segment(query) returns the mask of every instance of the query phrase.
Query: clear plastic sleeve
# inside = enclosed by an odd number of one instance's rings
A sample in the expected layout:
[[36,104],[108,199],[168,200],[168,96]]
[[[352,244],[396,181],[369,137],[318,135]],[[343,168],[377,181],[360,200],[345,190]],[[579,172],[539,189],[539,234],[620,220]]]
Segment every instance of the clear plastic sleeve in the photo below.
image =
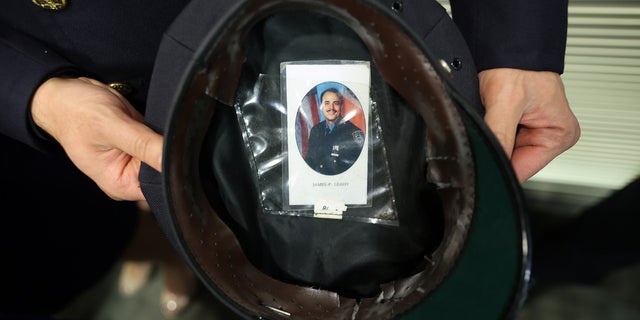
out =
[[369,61],[325,60],[309,61],[290,61],[281,63],[281,73],[277,75],[261,74],[252,91],[236,102],[236,112],[250,160],[250,164],[257,178],[260,200],[263,211],[270,214],[357,221],[375,224],[398,225],[398,221],[387,159],[388,155],[382,142],[382,133],[375,101],[371,97],[371,69]]

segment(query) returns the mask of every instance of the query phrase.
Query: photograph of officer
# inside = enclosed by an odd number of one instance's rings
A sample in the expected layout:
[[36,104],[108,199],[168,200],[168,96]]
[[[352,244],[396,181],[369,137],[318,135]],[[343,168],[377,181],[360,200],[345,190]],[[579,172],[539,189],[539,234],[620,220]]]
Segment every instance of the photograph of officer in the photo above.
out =
[[340,91],[334,87],[330,87],[323,91],[320,96],[320,107],[324,120],[314,125],[309,133],[308,148],[305,158],[306,163],[314,170],[319,173],[326,175],[334,175],[342,173],[349,169],[358,158],[362,150],[365,138],[363,130],[344,117],[344,98]]

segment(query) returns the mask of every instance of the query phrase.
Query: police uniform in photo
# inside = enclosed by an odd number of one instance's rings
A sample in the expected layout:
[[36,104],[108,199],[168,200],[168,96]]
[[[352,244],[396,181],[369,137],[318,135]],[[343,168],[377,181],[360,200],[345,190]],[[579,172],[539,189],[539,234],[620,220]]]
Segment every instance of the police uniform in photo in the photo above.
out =
[[311,168],[320,173],[327,175],[332,175],[339,174],[349,169],[358,158],[363,148],[364,140],[364,134],[362,130],[349,121],[341,118],[331,127],[327,124],[326,120],[319,123],[312,128],[309,136],[308,151],[305,160]]

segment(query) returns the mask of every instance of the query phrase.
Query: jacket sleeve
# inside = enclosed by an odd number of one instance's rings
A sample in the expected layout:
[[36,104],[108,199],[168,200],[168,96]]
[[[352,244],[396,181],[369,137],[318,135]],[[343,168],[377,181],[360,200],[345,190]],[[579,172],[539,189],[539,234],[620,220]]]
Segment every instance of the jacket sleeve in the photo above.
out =
[[0,25],[0,90],[0,133],[22,142],[42,151],[51,150],[56,144],[41,130],[33,123],[30,111],[30,105],[33,94],[40,84],[50,77],[63,74],[77,73],[76,68],[70,63],[43,44],[5,25]]
[[454,20],[463,34],[469,46],[479,71],[492,68],[505,67],[541,71],[553,71],[559,73],[564,72],[564,62],[567,34],[567,22],[568,0],[451,0],[452,14]]

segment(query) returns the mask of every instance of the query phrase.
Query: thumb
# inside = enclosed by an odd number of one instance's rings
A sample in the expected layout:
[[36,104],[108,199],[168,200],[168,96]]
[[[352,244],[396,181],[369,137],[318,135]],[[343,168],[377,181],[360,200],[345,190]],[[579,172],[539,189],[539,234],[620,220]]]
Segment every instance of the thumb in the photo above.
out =
[[113,141],[120,141],[122,145],[117,145],[115,146],[135,158],[147,164],[159,172],[161,172],[162,166],[163,136],[157,133],[142,123],[135,121],[131,121],[128,126],[125,126],[125,129],[119,131],[120,139],[116,139]]
[[491,106],[486,106],[485,121],[488,126],[501,145],[508,158],[510,158],[514,149],[515,138],[519,121],[521,116],[514,108],[507,106],[501,106],[497,105]]

